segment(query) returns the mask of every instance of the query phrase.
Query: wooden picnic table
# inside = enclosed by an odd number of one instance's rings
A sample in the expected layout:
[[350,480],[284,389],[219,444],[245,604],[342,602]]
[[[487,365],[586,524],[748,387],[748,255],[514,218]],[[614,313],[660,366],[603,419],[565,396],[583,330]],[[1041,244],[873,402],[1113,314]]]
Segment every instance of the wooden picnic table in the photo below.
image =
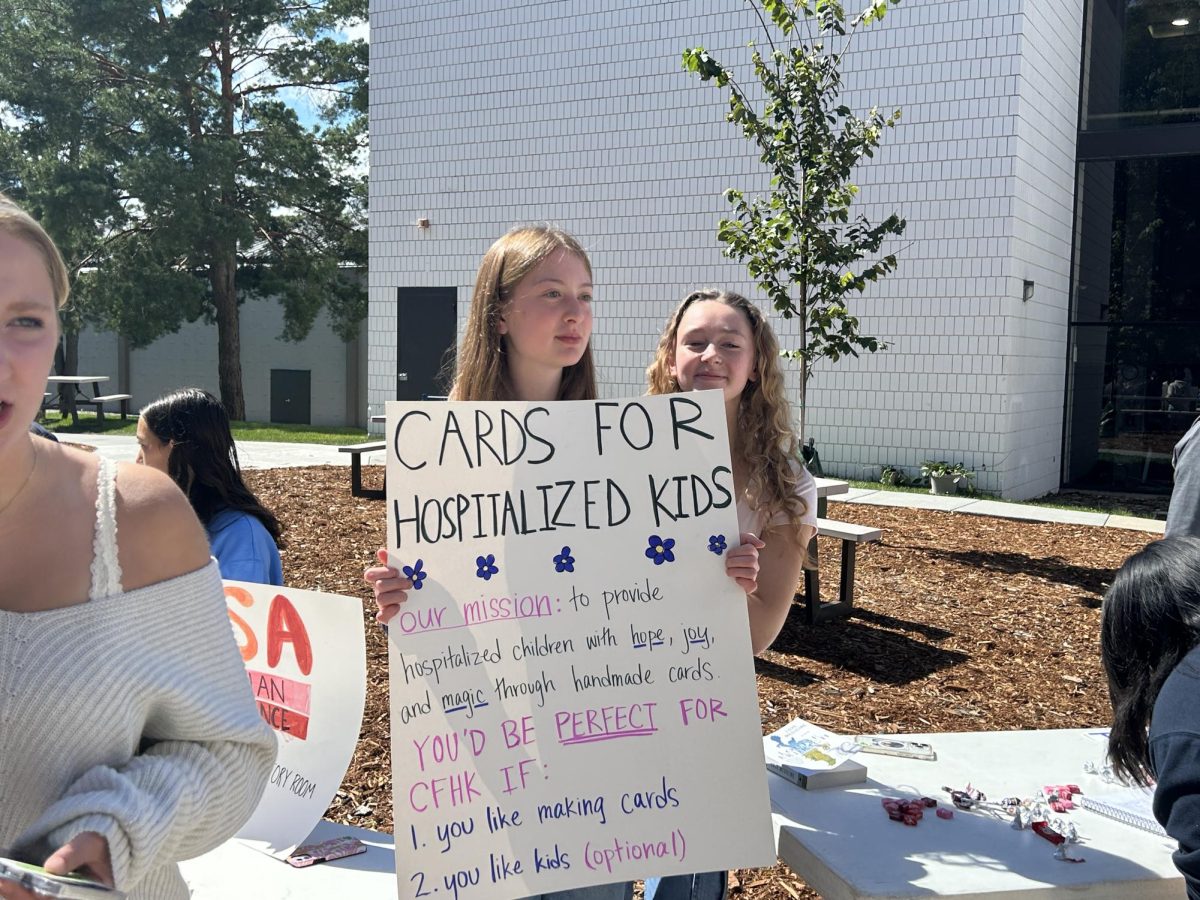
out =
[[819,518],[827,518],[827,498],[832,495],[844,494],[849,492],[850,486],[848,482],[839,480],[820,477],[813,477],[816,484],[818,502],[817,513]]
[[[57,400],[52,394],[44,398],[43,411],[52,407],[58,408],[63,415],[70,414],[73,425],[78,423],[77,407],[81,404],[95,406],[98,420],[104,420],[104,403],[119,402],[122,420],[128,416],[128,404],[133,395],[123,393],[102,395],[99,384],[110,381],[110,377],[105,375],[51,375],[46,378],[48,383],[73,386],[73,390],[60,390]],[[85,384],[92,384],[92,392],[91,397],[82,389]]]
[[[48,383],[58,385],[72,385],[74,389],[59,391],[57,396],[50,396],[43,405],[43,413],[50,408],[57,408],[63,416],[70,415],[74,424],[78,424],[77,403],[82,400],[86,402],[100,395],[100,384],[110,380],[109,376],[71,375],[51,375],[46,378]],[[82,390],[84,384],[92,384],[92,398]]]

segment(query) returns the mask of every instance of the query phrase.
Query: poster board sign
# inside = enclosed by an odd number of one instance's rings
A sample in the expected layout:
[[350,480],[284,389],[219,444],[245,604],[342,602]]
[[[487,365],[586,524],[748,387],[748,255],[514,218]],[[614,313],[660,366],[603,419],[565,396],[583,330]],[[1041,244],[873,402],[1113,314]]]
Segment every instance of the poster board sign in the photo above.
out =
[[322,818],[342,782],[359,737],[365,701],[366,663],[362,600],[340,595],[244,582],[223,581],[227,607],[260,714],[273,728],[280,744],[277,759],[258,807],[236,836],[257,849],[283,859],[305,839]]
[[538,403],[388,403],[388,545],[392,563],[418,584],[389,626],[393,785],[399,897],[496,900],[659,875],[772,864],[775,860],[745,595],[725,574],[725,550],[738,544],[723,396],[716,391],[627,400]]

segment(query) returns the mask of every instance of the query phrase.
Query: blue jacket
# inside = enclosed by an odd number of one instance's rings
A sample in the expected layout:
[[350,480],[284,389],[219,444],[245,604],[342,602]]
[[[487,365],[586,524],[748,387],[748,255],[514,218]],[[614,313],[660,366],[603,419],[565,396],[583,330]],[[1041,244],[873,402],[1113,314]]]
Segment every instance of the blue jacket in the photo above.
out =
[[1200,646],[1192,649],[1168,676],[1154,705],[1149,735],[1151,764],[1157,779],[1153,805],[1155,817],[1179,846],[1173,856],[1176,866],[1184,877],[1188,897],[1192,900],[1200,900]]
[[225,579],[283,586],[284,582],[279,551],[269,532],[256,517],[245,512],[226,509],[216,514],[206,525],[212,555],[217,559],[221,576]]

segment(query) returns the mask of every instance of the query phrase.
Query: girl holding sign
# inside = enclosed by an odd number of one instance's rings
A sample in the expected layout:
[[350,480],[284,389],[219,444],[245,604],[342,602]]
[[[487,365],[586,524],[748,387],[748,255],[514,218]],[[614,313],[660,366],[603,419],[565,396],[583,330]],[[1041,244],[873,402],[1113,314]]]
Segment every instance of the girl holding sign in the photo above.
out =
[[[783,626],[792,603],[809,544],[816,533],[816,484],[801,461],[778,360],[779,346],[772,329],[758,308],[736,293],[700,289],[690,294],[673,313],[661,338],[655,360],[647,370],[650,395],[719,388],[724,393],[739,529],[761,535],[765,544],[759,554],[757,584],[746,592],[753,650],[756,655],[770,646]],[[701,900],[725,897],[727,872],[646,880],[646,900]]]
[[756,588],[747,591],[752,645],[756,655],[771,645],[785,622],[806,557],[806,549],[816,533],[816,485],[801,460],[779,363],[779,346],[773,330],[757,307],[738,294],[708,289],[694,291],[678,306],[661,338],[655,360],[647,370],[650,395],[719,388],[724,394],[737,509],[740,529],[760,535],[766,543],[760,552]]
[[[76,871],[128,893],[130,900],[185,900],[189,893],[175,862],[201,855],[234,834],[256,807],[275,758],[276,738],[258,713],[230,624],[216,563],[188,501],[168,478],[143,466],[123,465],[30,434],[59,337],[58,311],[68,295],[68,272],[53,242],[35,220],[0,194],[0,568],[0,853],[63,875]],[[30,900],[34,894],[0,879],[0,898]]]
[[[588,256],[573,235],[549,227],[520,227],[504,235],[487,251],[479,269],[450,399],[468,401],[516,400],[521,401],[586,400],[597,398],[595,374],[589,342],[592,329],[592,273]],[[379,607],[378,621],[385,623],[398,613],[413,584],[394,569],[382,565],[365,570],[364,577],[373,587]],[[758,539],[752,534],[742,535],[742,546],[727,552],[727,572],[748,591],[753,591],[758,567]],[[632,897],[632,883],[618,883],[538,895],[545,900],[625,900]],[[386,564],[386,550],[379,550],[379,561]]]
[[[597,398],[595,372],[589,341],[592,328],[592,278],[590,262],[580,243],[568,233],[550,227],[528,226],[515,228],[496,241],[482,258],[449,399],[465,401],[515,400],[533,402],[553,400],[588,400]],[[366,569],[363,578],[372,585],[379,609],[376,619],[384,625],[399,612],[413,583],[387,564],[386,549],[377,552],[380,565]],[[756,590],[759,571],[759,550],[763,545],[752,528],[740,535],[740,545],[726,552],[726,573],[750,595]],[[778,381],[784,417],[788,414],[776,363],[766,367]],[[738,514],[740,525],[753,524],[754,516]],[[766,338],[778,351],[768,325]],[[781,617],[767,644],[783,624]]]

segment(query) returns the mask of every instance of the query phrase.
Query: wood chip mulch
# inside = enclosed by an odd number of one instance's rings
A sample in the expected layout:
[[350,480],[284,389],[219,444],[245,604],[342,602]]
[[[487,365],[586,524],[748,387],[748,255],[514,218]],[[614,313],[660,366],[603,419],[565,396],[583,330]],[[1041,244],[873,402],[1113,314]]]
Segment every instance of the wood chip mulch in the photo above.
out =
[[[799,716],[843,734],[1029,729],[1100,726],[1111,718],[1097,647],[1101,596],[1120,562],[1155,537],[1139,532],[1083,526],[1033,523],[956,513],[831,503],[829,517],[884,529],[883,542],[859,547],[854,616],[807,627],[799,604],[772,649],[756,661],[760,711],[765,733]],[[246,471],[247,482],[285,525],[284,571],[289,585],[363,598],[368,660],[367,704],[359,744],[342,787],[326,815],[337,821],[388,832],[392,830],[386,642],[373,620],[373,602],[360,574],[384,539],[384,503],[351,497],[347,467],[321,467]],[[758,900],[815,900],[820,897],[782,863],[770,869],[736,871],[730,895]],[[840,542],[821,538],[822,597],[835,599]],[[379,483],[379,467],[364,468],[366,484]]]

